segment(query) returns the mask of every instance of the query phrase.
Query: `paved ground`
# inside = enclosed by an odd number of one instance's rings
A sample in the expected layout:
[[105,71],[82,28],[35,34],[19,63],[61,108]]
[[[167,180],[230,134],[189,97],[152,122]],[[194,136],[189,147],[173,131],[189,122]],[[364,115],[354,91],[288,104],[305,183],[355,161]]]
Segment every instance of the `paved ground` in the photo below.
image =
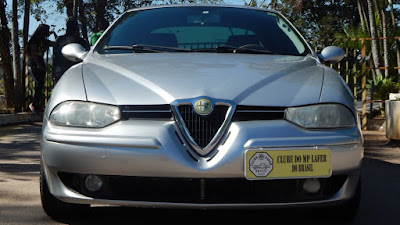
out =
[[15,126],[0,127],[0,224],[55,224],[52,220],[47,218],[40,207],[39,188],[40,152],[40,144],[39,146],[41,125],[40,123],[34,123]]
[[387,162],[396,164],[400,164],[400,141],[394,141],[387,139],[385,131],[363,131],[364,138],[365,156],[369,158],[376,159]]
[[377,224],[394,225],[400,224],[399,214],[400,210],[400,145],[387,139],[384,132],[376,131],[364,131],[366,158],[363,165],[363,188],[361,194],[361,204],[359,212],[353,223],[335,220],[330,217],[326,217],[317,211],[291,210],[261,211],[206,211],[166,210],[123,208],[117,207],[113,208],[97,207],[91,209],[87,216],[79,220],[53,221],[46,216],[41,207],[39,193],[40,132],[41,128],[41,123],[33,123],[4,127],[0,127],[0,224],[131,224],[159,224],[163,223],[184,224],[214,224],[216,218],[222,219],[224,224],[228,223],[257,224],[273,224],[273,221],[279,221],[279,224],[342,224],[373,225]]

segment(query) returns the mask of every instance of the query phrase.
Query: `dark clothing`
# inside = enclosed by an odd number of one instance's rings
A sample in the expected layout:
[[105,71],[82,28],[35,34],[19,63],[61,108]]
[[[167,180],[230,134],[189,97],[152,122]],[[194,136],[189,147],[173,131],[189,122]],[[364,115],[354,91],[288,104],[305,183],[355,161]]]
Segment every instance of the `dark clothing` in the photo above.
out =
[[43,93],[46,70],[40,69],[37,67],[31,67],[33,75],[35,76],[37,82],[35,85],[35,91],[33,101],[33,107],[34,107],[36,111],[40,112],[42,108],[44,108],[45,103],[44,102],[44,93]]
[[49,48],[52,44],[51,40],[45,39],[30,39],[28,47],[26,54],[27,58],[27,64],[31,69],[32,73],[35,78],[37,82],[35,86],[34,98],[32,104],[36,111],[41,111],[42,108],[44,108],[44,98],[43,91],[46,72],[46,65],[44,59],[44,54]]
[[67,59],[63,56],[61,51],[64,46],[71,43],[77,43],[83,46],[86,50],[90,50],[90,46],[89,43],[82,38],[67,33],[67,34],[60,36],[56,39],[55,44],[53,48],[53,77],[57,82],[61,77],[65,71],[75,64],[77,62],[73,62]]
[[40,68],[45,68],[44,53],[48,50],[51,45],[51,41],[47,39],[39,40],[35,39],[31,39],[27,53],[28,61],[27,60],[27,65],[31,67],[32,69],[36,67],[37,68],[42,67]]

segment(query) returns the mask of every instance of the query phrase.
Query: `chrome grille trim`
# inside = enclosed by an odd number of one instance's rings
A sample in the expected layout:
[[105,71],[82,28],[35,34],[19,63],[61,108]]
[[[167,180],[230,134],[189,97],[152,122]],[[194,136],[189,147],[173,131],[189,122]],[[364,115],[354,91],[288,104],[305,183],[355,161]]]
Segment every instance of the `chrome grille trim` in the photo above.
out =
[[[171,105],[172,111],[175,117],[177,123],[184,136],[191,148],[193,150],[202,157],[210,156],[216,145],[218,144],[230,123],[232,117],[236,107],[235,103],[231,101],[210,98],[201,96],[197,98],[191,99],[183,99],[174,101]],[[208,134],[207,141],[200,144],[195,140],[200,138],[192,136],[193,132],[190,128],[196,126],[193,124],[195,120],[196,122],[195,116],[199,117],[201,115],[196,114],[193,108],[196,101],[202,98],[206,98],[210,100],[213,105],[213,108],[221,106],[227,106],[226,112],[216,132],[214,131]],[[192,107],[191,112],[185,111],[185,105]],[[200,120],[199,127],[204,126],[204,120],[202,125]],[[183,112],[180,111],[180,106],[184,106],[183,108]],[[209,115],[203,117],[207,117],[213,114],[213,112]],[[181,117],[183,113],[185,116],[185,118]]]

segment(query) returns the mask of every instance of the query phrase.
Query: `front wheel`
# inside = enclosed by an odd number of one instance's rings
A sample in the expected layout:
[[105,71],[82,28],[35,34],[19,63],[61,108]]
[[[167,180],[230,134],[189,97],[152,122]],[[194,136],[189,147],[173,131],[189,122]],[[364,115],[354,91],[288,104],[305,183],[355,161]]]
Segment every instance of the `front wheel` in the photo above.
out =
[[40,179],[40,190],[41,200],[42,206],[46,214],[50,217],[54,219],[61,219],[74,218],[81,215],[89,209],[90,205],[75,204],[63,202],[52,195],[49,190],[45,176],[43,165],[41,162]]

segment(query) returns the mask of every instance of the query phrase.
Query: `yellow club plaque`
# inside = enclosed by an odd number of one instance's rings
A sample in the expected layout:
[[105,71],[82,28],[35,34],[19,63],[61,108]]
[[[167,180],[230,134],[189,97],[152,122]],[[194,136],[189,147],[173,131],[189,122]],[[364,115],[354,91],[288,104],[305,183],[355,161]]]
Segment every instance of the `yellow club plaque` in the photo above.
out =
[[263,179],[281,179],[319,177],[330,177],[332,172],[331,169],[331,154],[330,150],[247,150],[245,153],[245,177],[250,180]]

